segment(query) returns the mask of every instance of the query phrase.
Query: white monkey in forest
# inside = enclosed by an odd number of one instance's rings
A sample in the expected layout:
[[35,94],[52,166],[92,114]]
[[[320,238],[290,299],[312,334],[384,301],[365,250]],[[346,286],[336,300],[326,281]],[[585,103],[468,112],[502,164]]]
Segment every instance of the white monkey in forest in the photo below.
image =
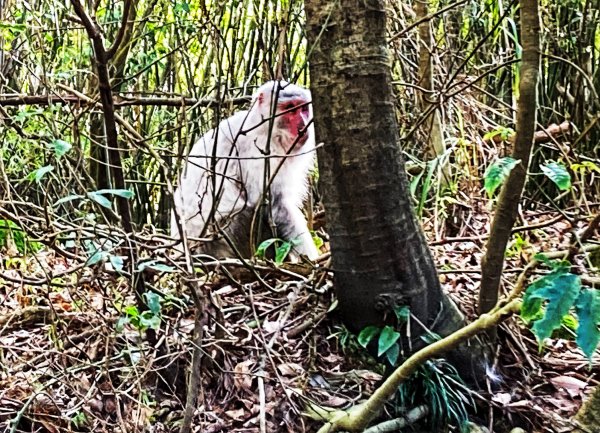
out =
[[[199,250],[217,257],[233,256],[232,242],[241,254],[248,257],[254,253],[250,250],[251,228],[260,223],[263,228],[276,230],[272,235],[259,234],[257,242],[275,236],[291,242],[296,253],[315,259],[319,255],[301,209],[308,192],[308,175],[314,164],[315,142],[312,120],[311,96],[309,90],[283,81],[270,81],[260,87],[253,96],[250,110],[238,112],[207,133],[194,144],[179,180],[179,186],[173,195],[177,214],[189,238],[213,238],[200,244]],[[268,211],[271,218],[265,218],[263,212],[254,212],[263,203],[266,186],[270,192]],[[173,212],[171,222],[171,236],[179,237],[179,229]]]

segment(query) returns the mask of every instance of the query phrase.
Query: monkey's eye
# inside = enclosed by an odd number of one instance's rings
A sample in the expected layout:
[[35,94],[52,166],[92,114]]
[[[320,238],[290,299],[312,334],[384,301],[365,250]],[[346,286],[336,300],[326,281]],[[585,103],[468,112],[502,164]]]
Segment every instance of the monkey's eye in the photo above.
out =
[[304,105],[301,109],[302,113],[304,114],[308,114],[309,110],[309,106],[308,105]]
[[290,110],[294,108],[294,104],[290,102],[291,103],[287,103],[285,105],[284,103],[283,110],[288,111],[286,110]]

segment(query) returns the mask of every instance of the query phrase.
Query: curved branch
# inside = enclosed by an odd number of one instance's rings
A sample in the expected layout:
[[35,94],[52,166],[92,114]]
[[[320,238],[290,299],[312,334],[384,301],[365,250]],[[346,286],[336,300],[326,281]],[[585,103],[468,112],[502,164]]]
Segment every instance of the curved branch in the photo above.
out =
[[521,196],[526,180],[535,133],[540,59],[540,20],[537,0],[521,0],[521,33],[523,52],[521,70],[521,81],[519,87],[519,98],[517,116],[517,130],[513,154],[513,158],[521,161],[510,174],[500,194],[496,211],[493,221],[489,240],[486,247],[486,254],[482,262],[482,275],[479,298],[479,313],[487,312],[496,304],[504,262],[504,254],[516,219]]

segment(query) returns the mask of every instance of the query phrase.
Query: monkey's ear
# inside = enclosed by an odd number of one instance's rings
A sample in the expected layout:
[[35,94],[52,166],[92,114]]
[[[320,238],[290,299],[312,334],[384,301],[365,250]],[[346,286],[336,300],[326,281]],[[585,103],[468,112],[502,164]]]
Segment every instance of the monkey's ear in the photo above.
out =
[[259,105],[262,105],[264,102],[264,93],[262,92],[260,92],[257,97],[257,101]]

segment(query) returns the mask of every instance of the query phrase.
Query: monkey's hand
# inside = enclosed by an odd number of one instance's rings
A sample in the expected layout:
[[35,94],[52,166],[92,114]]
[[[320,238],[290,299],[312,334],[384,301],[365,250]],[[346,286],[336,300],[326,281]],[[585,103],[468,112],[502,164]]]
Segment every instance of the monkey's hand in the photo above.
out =
[[294,251],[299,254],[307,256],[311,260],[315,260],[319,254],[309,230],[302,211],[292,203],[284,201],[276,201],[273,210],[273,216],[277,229],[278,235],[292,243]]
[[307,226],[305,230],[299,237],[292,239],[293,249],[298,254],[307,256],[310,260],[314,261],[319,257],[319,253],[314,243],[314,241]]

